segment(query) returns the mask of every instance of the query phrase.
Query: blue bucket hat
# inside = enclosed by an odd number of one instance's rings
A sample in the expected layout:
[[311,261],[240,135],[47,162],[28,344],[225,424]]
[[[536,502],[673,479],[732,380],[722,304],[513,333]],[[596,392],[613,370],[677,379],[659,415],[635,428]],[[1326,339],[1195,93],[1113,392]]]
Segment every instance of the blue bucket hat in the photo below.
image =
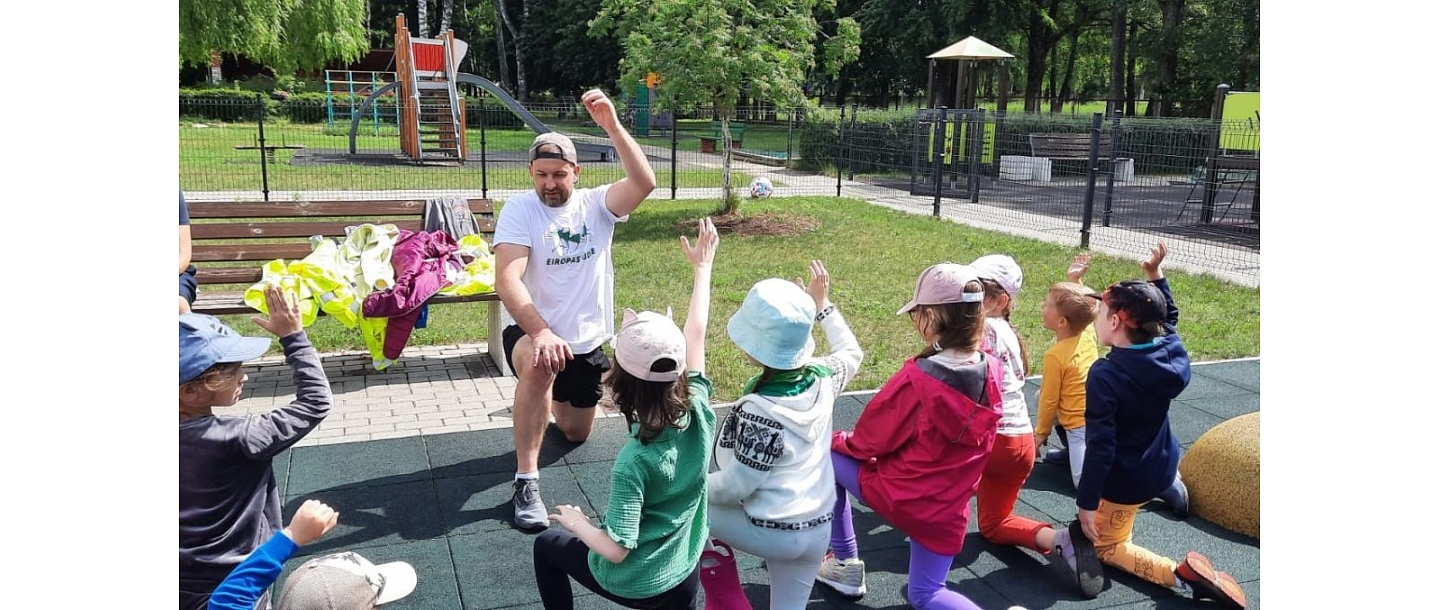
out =
[[202,314],[189,313],[179,315],[179,383],[183,384],[194,379],[217,363],[242,362],[259,357],[269,349],[271,342],[269,338],[246,337],[241,335],[213,316]]
[[773,369],[788,370],[799,368],[814,355],[815,343],[811,333],[816,313],[813,298],[793,282],[771,277],[756,283],[750,290],[739,309],[728,321],[727,330],[732,341],[746,353],[762,364]]

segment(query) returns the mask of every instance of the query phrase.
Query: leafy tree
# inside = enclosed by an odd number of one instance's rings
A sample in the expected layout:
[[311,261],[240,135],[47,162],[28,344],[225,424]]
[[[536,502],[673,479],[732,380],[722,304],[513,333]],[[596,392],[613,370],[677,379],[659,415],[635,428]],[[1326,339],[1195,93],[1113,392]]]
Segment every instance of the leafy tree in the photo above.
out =
[[368,49],[365,0],[202,0],[179,0],[179,61],[182,66],[208,64],[212,52],[242,55],[269,66],[279,74],[289,74],[299,69],[317,69],[332,61],[350,62],[359,59]]
[[591,23],[591,34],[603,36],[613,32],[620,37],[626,54],[621,64],[622,81],[629,89],[652,71],[661,78],[656,91],[657,107],[669,108],[673,99],[682,107],[712,105],[720,120],[724,213],[737,213],[739,204],[731,183],[731,139],[729,123],[742,94],[779,105],[799,106],[806,101],[802,87],[807,71],[818,63],[826,73],[833,75],[859,54],[859,25],[851,18],[838,19],[834,36],[824,37],[814,16],[816,7],[833,7],[835,0],[676,0],[658,3],[647,0],[603,0],[601,11]]

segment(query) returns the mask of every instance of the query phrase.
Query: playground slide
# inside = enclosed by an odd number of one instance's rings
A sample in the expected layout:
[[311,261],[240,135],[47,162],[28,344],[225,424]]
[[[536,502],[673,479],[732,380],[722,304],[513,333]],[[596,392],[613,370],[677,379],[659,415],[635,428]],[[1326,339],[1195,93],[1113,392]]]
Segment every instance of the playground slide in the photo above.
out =
[[[500,87],[487,79],[473,74],[461,72],[456,75],[457,82],[471,84],[481,88],[499,100],[504,106],[521,119],[524,123],[538,134],[548,133],[552,130]],[[351,155],[356,153],[356,137],[360,119],[379,96],[396,88],[396,84],[392,83],[372,93],[362,104],[359,110],[353,115],[349,141]],[[602,162],[615,158],[615,151],[612,145],[576,141],[575,145],[578,153],[583,156],[587,153],[597,154]]]

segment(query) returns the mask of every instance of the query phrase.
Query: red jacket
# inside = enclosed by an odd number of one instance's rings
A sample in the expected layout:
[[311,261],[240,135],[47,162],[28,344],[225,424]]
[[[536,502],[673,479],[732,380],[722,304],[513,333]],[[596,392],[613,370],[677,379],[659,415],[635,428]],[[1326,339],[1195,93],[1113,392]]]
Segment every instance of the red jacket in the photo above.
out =
[[966,533],[970,503],[991,450],[1002,410],[1001,360],[982,353],[986,373],[979,402],[964,394],[962,375],[927,360],[908,359],[902,367],[866,405],[853,432],[836,432],[832,440],[832,450],[863,461],[859,475],[863,501],[873,510],[933,553],[949,555],[959,554]]

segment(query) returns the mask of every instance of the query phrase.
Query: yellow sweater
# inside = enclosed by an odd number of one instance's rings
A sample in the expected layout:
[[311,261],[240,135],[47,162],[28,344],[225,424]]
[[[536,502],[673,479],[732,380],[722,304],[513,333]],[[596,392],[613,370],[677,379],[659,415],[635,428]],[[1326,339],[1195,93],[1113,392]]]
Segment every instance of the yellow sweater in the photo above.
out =
[[1049,436],[1058,416],[1059,424],[1067,430],[1085,426],[1086,382],[1091,365],[1098,359],[1097,340],[1093,325],[1087,325],[1078,335],[1059,341],[1044,354],[1037,420],[1035,431],[1039,436]]

